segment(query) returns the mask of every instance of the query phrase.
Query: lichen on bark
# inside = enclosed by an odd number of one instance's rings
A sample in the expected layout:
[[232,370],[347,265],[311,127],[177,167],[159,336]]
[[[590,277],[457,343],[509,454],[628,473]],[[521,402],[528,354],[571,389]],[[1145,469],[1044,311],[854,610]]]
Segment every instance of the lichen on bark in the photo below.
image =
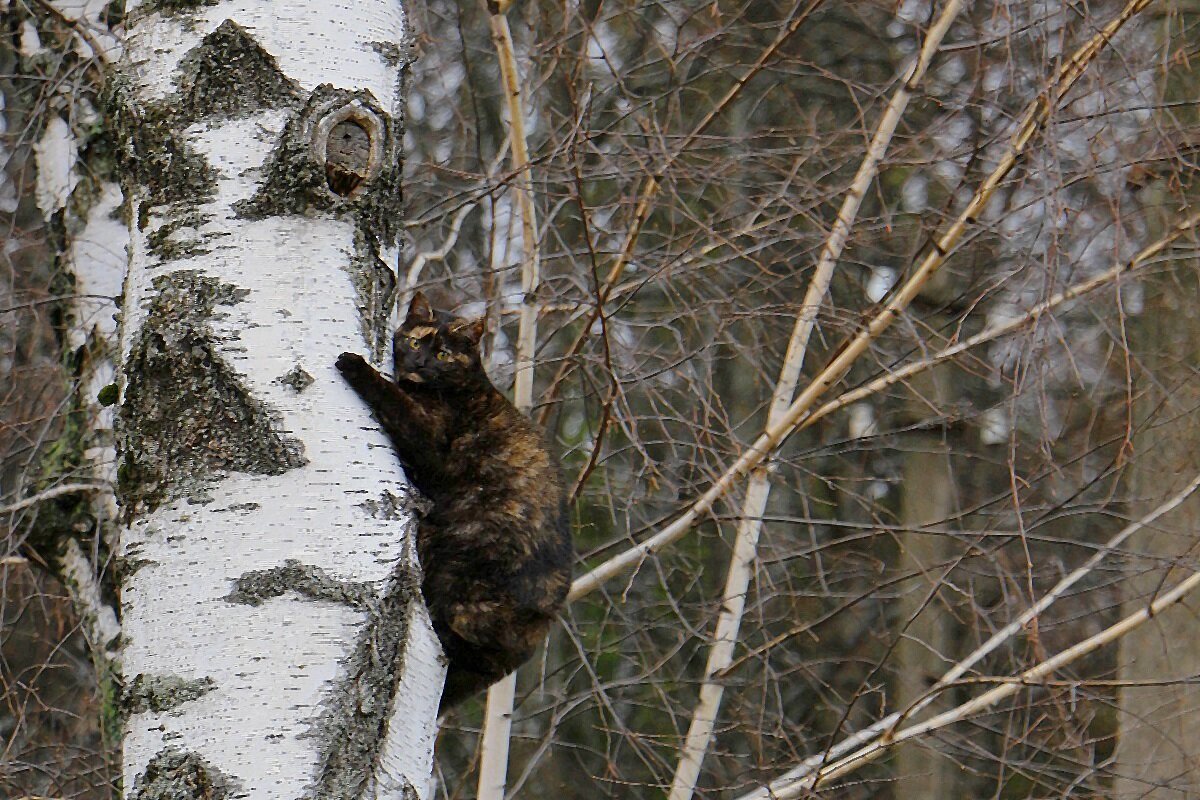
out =
[[304,391],[316,381],[300,364],[296,364],[292,369],[277,379],[280,384],[288,386],[295,392],[300,393]]
[[[175,76],[176,91],[160,100],[141,101],[129,76],[115,73],[109,80],[102,99],[122,168],[137,186],[144,188],[151,204],[207,201],[214,195],[217,174],[204,157],[188,145],[181,134],[190,124],[214,116],[241,117],[265,108],[299,107],[303,93],[298,84],[282,73],[275,60],[246,31],[231,20],[225,20],[182,58]],[[177,7],[200,5],[195,3],[173,3]]]
[[143,773],[135,780],[133,788],[129,795],[129,800],[228,800],[238,788],[236,782],[223,774],[197,754],[173,748],[164,748],[151,759]]
[[[285,214],[310,215],[325,213],[348,217],[356,221],[358,227],[386,247],[395,245],[400,230],[402,209],[401,182],[402,165],[400,136],[394,119],[381,108],[372,93],[366,90],[352,91],[322,84],[313,91],[301,112],[289,120],[268,163],[264,182],[253,197],[235,205],[236,210],[246,218],[256,219]],[[378,172],[361,192],[346,197],[331,191],[325,164],[319,161],[313,147],[323,120],[347,106],[355,106],[382,124],[382,141],[378,142],[382,153]]]
[[148,318],[137,333],[124,367],[127,383],[119,413],[118,494],[128,519],[151,510],[170,497],[201,492],[215,472],[229,471],[276,475],[305,464],[302,443],[279,432],[277,415],[252,396],[220,354],[208,322],[219,306],[240,303],[248,292],[188,269],[157,277],[152,283],[156,294],[147,301]]
[[177,80],[178,96],[172,100],[179,118],[189,123],[214,115],[238,118],[267,108],[299,107],[303,94],[299,84],[281,71],[276,61],[247,31],[228,18],[211,32],[180,61]]
[[317,740],[321,755],[315,783],[304,796],[305,800],[358,800],[376,773],[392,712],[408,634],[409,616],[413,603],[420,600],[420,577],[406,557],[397,564],[381,595],[376,584],[336,579],[321,569],[290,559],[279,567],[248,572],[236,579],[225,601],[257,606],[266,600],[291,592],[310,599],[332,602],[366,612],[366,619],[352,653],[346,659],[340,674],[327,693],[322,714],[307,735]]
[[295,559],[288,559],[279,567],[247,572],[235,580],[233,589],[224,599],[229,602],[257,606],[268,599],[280,596],[290,591],[310,599],[323,600],[361,610],[366,609],[377,589],[370,583],[340,580],[332,577],[319,568],[303,564]]
[[426,513],[431,509],[432,504],[418,493],[416,489],[410,486],[402,486],[399,494],[394,494],[388,490],[382,491],[378,499],[367,499],[358,505],[372,518],[399,521],[406,521]]
[[355,231],[354,255],[346,269],[354,285],[362,335],[370,350],[373,360],[380,361],[385,354],[389,343],[388,328],[395,301],[396,278],[394,273],[380,257],[378,245],[372,235],[359,228]]
[[121,710],[125,716],[150,711],[158,713],[172,710],[183,704],[199,698],[216,688],[215,683],[211,678],[187,679],[177,675],[150,675],[139,673],[124,689],[121,696]]
[[169,15],[173,15],[182,13],[193,12],[205,7],[219,5],[219,0],[148,0],[143,7],[148,11],[157,11]]
[[380,758],[395,705],[399,679],[404,663],[412,604],[420,601],[420,575],[407,557],[396,565],[382,596],[371,600],[367,617],[353,651],[344,663],[340,676],[333,684],[324,701],[324,710],[308,735],[318,740],[321,754],[316,780],[302,800],[358,800],[378,773]]
[[215,239],[230,235],[225,232],[203,234],[195,238],[183,238],[176,234],[187,234],[195,231],[212,219],[212,215],[203,213],[189,203],[171,203],[164,206],[162,216],[166,219],[153,231],[146,236],[146,250],[157,257],[161,263],[182,259],[211,252],[207,245]]
[[149,203],[155,205],[171,202],[203,202],[212,198],[215,192],[217,174],[204,157],[188,145],[180,134],[184,126],[175,115],[175,111],[168,102],[143,103],[136,98],[132,84],[126,76],[115,74],[109,78],[102,100],[102,106],[109,120],[117,158],[127,182],[144,190]]

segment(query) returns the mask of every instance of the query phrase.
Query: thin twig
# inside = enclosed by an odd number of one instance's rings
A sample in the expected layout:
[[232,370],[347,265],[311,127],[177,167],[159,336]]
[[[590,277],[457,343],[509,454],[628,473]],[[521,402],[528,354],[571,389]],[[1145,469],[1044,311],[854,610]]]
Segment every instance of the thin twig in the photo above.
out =
[[1120,638],[1179,602],[1200,585],[1200,573],[1193,573],[1147,606],[1113,625],[1023,672],[1010,681],[956,707],[927,720],[893,732],[804,778],[796,779],[781,778],[764,787],[742,796],[737,800],[795,800],[836,778],[843,776],[875,760],[900,744],[966,719],[1031,685],[1038,685],[1046,676]]
[[[450,228],[442,244],[436,249],[421,252],[416,255],[410,265],[405,280],[403,291],[405,297],[409,296],[419,280],[426,263],[433,261],[442,261],[456,244],[464,220],[468,213],[476,208],[477,204],[469,203],[461,206],[451,219]],[[402,309],[406,305],[401,303]]]
[[44,10],[72,29],[87,45],[91,51],[96,61],[89,63],[89,68],[93,70],[100,81],[105,80],[104,67],[111,63],[107,51],[88,29],[85,18],[73,19],[48,0],[34,0]]
[[108,490],[112,488],[106,484],[66,484],[48,489],[5,506],[0,506],[0,514],[9,514],[62,496],[79,493],[88,493]]
[[1126,263],[1117,265],[1089,279],[1069,288],[1034,306],[1021,315],[1001,324],[990,326],[957,344],[944,349],[932,355],[888,372],[818,407],[796,425],[796,431],[806,429],[828,415],[968,351],[1034,324],[1049,311],[1118,280],[1121,276],[1144,267],[1179,238],[1200,224],[1200,213],[1196,213],[1178,223],[1171,232],[1145,248]]
[[[573,360],[590,334],[592,326],[633,255],[634,248],[650,212],[651,206],[661,187],[663,178],[679,158],[737,97],[752,78],[758,74],[778,51],[799,29],[802,24],[823,4],[825,0],[811,0],[803,11],[798,11],[802,0],[798,0],[790,13],[791,20],[762,52],[747,72],[743,74],[695,127],[684,138],[653,175],[646,176],[640,188],[632,220],[627,230],[621,247],[598,293],[597,304],[581,327],[575,339],[567,349],[561,363],[546,392],[546,397],[552,398],[565,378]],[[543,411],[538,421],[544,422],[547,411]]]
[[[420,279],[427,263],[444,260],[456,244],[464,221],[467,215],[479,205],[479,200],[491,192],[490,187],[482,190],[473,190],[471,194],[477,194],[476,199],[465,201],[454,213],[451,219],[450,228],[440,246],[432,250],[423,251],[415,255],[406,274],[397,306],[398,310],[402,311],[407,308],[408,302]],[[489,165],[483,181],[485,187],[489,187],[500,164],[507,155],[510,145],[509,140],[506,138]]]
[[840,742],[835,746],[811,757],[772,783],[793,782],[805,778],[833,759],[841,757],[855,748],[884,736],[906,718],[911,718],[927,706],[938,691],[961,682],[964,675],[976,664],[1045,611],[1074,585],[1093,571],[1105,558],[1114,553],[1128,539],[1180,505],[1200,487],[1200,475],[1197,475],[1188,486],[1146,515],[1127,526],[1111,538],[1082,565],[1061,579],[1043,597],[947,671],[924,696],[902,712],[894,712]]

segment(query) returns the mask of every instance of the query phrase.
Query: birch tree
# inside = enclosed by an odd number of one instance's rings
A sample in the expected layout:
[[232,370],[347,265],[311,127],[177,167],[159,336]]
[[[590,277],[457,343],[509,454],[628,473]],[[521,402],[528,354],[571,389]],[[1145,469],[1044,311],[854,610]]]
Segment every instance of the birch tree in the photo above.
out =
[[391,448],[332,367],[340,351],[364,351],[378,363],[388,344],[401,216],[402,71],[409,57],[405,14],[395,0],[350,5],[142,2],[127,7],[124,57],[107,90],[106,103],[123,172],[130,240],[121,319],[117,408],[125,732],[122,773],[127,797],[240,795],[258,798],[410,798],[427,796],[442,666],[420,595],[410,532],[411,497]]

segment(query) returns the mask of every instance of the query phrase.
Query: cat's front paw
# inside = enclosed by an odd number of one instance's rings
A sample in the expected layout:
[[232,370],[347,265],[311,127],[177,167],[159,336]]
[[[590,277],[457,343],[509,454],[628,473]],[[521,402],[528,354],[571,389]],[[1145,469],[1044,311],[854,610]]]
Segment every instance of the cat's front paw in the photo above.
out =
[[343,374],[349,374],[360,373],[371,368],[363,358],[358,354],[347,352],[342,352],[335,363],[336,368]]

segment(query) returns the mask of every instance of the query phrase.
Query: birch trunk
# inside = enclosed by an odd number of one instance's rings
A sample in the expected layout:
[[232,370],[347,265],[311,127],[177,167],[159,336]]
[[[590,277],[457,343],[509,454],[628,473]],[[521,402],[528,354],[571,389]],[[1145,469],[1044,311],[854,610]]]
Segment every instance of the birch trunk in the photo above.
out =
[[[120,632],[109,565],[116,546],[113,434],[113,412],[101,400],[113,378],[116,325],[113,312],[125,270],[125,226],[113,217],[122,201],[120,189],[112,180],[110,161],[105,157],[95,101],[102,63],[119,53],[118,41],[107,30],[102,6],[46,4],[8,9],[5,24],[21,28],[21,59],[10,67],[13,84],[0,89],[5,107],[0,133],[16,124],[32,133],[28,153],[37,168],[31,194],[44,220],[62,323],[55,326],[61,377],[68,390],[59,407],[61,426],[54,441],[43,449],[31,476],[36,490],[20,502],[37,507],[37,522],[25,540],[37,562],[48,567],[68,591],[91,657],[101,709],[97,719],[105,742],[115,741],[115,698],[119,690],[116,663]],[[21,82],[44,80],[39,66],[60,56],[82,75],[73,91],[44,106],[24,106]]]
[[384,355],[392,298],[400,209],[401,73],[406,62],[406,18],[398,0],[275,3],[154,1],[130,4],[124,64],[110,82],[108,105],[124,175],[131,237],[120,334],[118,492],[122,506],[124,790],[127,797],[402,798],[427,797],[443,666],[420,594],[410,530],[411,503],[404,477],[386,438],[332,366],[342,350]]

